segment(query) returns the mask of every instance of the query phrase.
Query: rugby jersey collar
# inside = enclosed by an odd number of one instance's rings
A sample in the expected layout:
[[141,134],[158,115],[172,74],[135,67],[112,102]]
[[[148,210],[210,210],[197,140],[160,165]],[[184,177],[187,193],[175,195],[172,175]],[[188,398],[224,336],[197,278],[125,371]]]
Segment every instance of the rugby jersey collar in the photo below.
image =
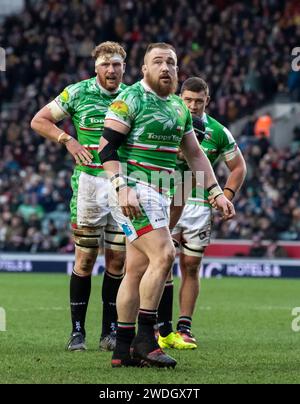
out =
[[119,93],[120,91],[120,84],[118,87],[115,91],[109,91],[104,88],[99,82],[97,76],[96,77],[96,85],[100,90],[102,92],[107,95],[114,95]]
[[207,114],[204,112],[201,118],[204,123],[208,123]]
[[154,94],[155,96],[164,101],[168,101],[170,97],[171,96],[163,97],[159,96],[155,91],[150,88],[148,84],[144,81],[144,80],[143,78],[140,82],[142,86],[146,92],[150,92]]

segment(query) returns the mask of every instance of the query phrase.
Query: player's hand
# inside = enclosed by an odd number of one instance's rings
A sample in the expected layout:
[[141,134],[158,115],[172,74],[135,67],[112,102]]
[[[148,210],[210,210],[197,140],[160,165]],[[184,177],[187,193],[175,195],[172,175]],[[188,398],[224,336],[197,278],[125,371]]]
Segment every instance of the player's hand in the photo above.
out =
[[208,201],[211,206],[216,209],[217,209],[217,205],[214,197],[209,195],[208,197]]
[[[217,207],[215,199],[213,196],[209,195],[208,197],[208,201],[211,206],[216,209],[217,209]],[[226,189],[223,191],[226,198],[230,201],[232,201],[233,197],[233,194],[229,191]]]
[[235,212],[234,205],[228,200],[224,194],[221,194],[216,197],[212,203],[212,206],[217,209],[222,213],[222,217],[224,220],[228,220],[234,217],[235,216]]
[[137,195],[134,189],[131,188],[127,186],[123,188],[118,192],[118,202],[124,216],[128,217],[131,219],[137,218],[141,216],[142,216],[142,214],[139,203]]
[[79,143],[76,139],[73,138],[65,144],[67,149],[69,152],[73,157],[78,165],[85,164],[90,164],[93,160],[93,155]]

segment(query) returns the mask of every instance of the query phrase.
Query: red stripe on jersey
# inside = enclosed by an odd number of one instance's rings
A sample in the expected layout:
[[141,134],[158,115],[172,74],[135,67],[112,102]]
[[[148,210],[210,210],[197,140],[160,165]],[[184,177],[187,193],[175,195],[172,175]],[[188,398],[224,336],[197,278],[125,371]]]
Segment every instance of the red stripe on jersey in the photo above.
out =
[[136,232],[139,237],[153,230],[154,230],[151,224],[148,225],[138,230],[136,230]]
[[103,165],[96,166],[91,164],[82,164],[82,166],[90,168],[99,169],[103,169]]
[[81,127],[78,129],[85,131],[95,132],[96,131],[101,131],[101,129],[99,128],[91,128]]
[[144,168],[154,171],[167,171],[169,173],[173,173],[174,171],[175,170],[171,170],[164,168],[156,167],[142,164],[140,163],[129,161],[128,160],[128,164],[135,165],[133,166],[138,166]]
[[127,144],[127,147],[139,149],[143,150],[159,152],[171,153],[175,153],[176,155],[177,151],[178,150],[172,150],[158,149],[160,148],[154,149],[148,148],[143,146],[133,145]]

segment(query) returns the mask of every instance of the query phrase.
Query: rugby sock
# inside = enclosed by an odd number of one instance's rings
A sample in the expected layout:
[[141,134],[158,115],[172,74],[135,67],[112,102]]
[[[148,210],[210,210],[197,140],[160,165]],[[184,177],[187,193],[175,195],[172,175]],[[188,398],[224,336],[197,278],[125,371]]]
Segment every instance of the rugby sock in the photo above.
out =
[[167,281],[165,285],[164,291],[162,296],[158,310],[158,320],[159,332],[162,337],[165,337],[170,334],[173,330],[172,324],[173,306],[173,293],[174,289],[173,280],[171,281]]
[[191,317],[185,316],[180,316],[177,325],[177,330],[190,332],[191,331],[192,319]]
[[116,347],[113,354],[113,358],[123,357],[124,356],[128,356],[130,353],[130,347],[131,343],[135,336],[135,323],[130,323],[118,322],[117,330],[116,335]]
[[157,310],[149,310],[140,308],[138,316],[138,332],[136,337],[134,343],[140,343],[144,344],[146,342],[148,353],[159,348],[158,344],[155,338],[155,333],[154,328],[157,323]]
[[115,275],[110,273],[106,269],[104,276],[102,287],[102,300],[103,304],[102,325],[102,329],[101,338],[109,334],[116,329],[117,325],[117,320],[116,299],[119,287],[123,278],[123,274],[119,275]]
[[71,310],[72,328],[72,332],[81,332],[85,337],[85,322],[86,314],[91,288],[91,275],[83,277],[79,276],[73,271],[71,276],[70,283],[70,302]]

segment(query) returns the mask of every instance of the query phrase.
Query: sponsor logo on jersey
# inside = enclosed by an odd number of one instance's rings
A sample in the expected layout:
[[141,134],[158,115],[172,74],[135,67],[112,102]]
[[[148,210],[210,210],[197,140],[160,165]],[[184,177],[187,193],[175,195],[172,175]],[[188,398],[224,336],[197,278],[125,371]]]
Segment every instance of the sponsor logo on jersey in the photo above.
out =
[[123,117],[127,115],[129,111],[128,105],[123,101],[121,100],[116,100],[118,101],[114,101],[110,106],[109,109],[113,112],[118,115],[120,115]]
[[160,135],[152,133],[149,133],[148,135],[148,139],[151,140],[155,140],[161,142],[175,142],[176,144],[181,141],[181,136],[171,135]]
[[87,122],[94,123],[104,123],[104,120],[102,119],[93,118],[89,118],[88,120],[87,118]]
[[127,237],[131,235],[132,234],[132,230],[130,228],[127,224],[122,224],[122,228],[124,233]]
[[69,98],[69,94],[67,89],[65,89],[60,95],[60,99],[64,102],[68,102]]

